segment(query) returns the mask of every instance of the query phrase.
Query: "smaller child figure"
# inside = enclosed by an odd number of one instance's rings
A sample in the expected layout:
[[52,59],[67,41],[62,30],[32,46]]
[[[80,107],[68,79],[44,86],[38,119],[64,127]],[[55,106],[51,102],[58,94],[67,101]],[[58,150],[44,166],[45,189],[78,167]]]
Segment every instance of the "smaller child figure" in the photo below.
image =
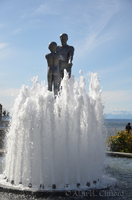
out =
[[59,61],[60,55],[57,53],[56,52],[57,44],[55,42],[51,42],[48,47],[51,52],[51,53],[45,55],[46,60],[47,58],[48,68],[47,74],[48,86],[48,90],[51,91],[52,91],[52,83],[54,86],[54,95],[57,95],[58,94],[59,86]]

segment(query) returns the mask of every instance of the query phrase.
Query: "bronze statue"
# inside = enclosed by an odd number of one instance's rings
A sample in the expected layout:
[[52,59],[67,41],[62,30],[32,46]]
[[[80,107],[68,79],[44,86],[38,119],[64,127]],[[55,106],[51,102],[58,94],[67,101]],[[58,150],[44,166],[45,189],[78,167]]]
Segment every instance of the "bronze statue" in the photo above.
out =
[[60,54],[59,66],[60,74],[60,79],[63,79],[64,75],[64,69],[66,69],[69,75],[69,79],[71,76],[71,69],[73,64],[72,63],[74,52],[74,47],[72,46],[67,45],[68,37],[68,35],[64,33],[60,35],[61,45],[57,47],[56,52]]
[[51,91],[52,91],[52,83],[54,87],[54,95],[57,95],[58,94],[59,86],[59,78],[60,80],[59,73],[59,60],[60,56],[59,53],[56,53],[57,44],[55,42],[51,42],[49,45],[49,47],[48,47],[51,52],[51,53],[45,55],[46,60],[47,58],[48,68],[47,76],[48,82],[48,90]]
[[55,42],[51,42],[49,45],[49,51],[50,49],[51,53],[45,55],[46,60],[47,58],[48,68],[47,76],[48,82],[48,90],[51,91],[52,91],[52,84],[54,87],[54,95],[57,95],[59,90],[61,79],[63,79],[64,75],[64,69],[66,69],[69,75],[69,79],[71,76],[71,69],[73,64],[72,63],[74,52],[74,47],[72,46],[67,45],[68,37],[68,35],[64,33],[60,35],[61,44],[59,47]]

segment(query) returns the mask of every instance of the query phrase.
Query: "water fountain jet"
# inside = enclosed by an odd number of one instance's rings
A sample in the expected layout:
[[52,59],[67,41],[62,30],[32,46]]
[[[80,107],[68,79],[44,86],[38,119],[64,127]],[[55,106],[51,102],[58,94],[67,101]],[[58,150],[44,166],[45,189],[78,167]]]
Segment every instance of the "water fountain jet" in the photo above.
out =
[[13,116],[10,129],[7,138],[7,152],[5,158],[5,169],[3,174],[6,180],[2,179],[0,180],[1,186],[10,187],[16,190],[35,191],[39,191],[43,192],[48,191],[54,191],[77,190],[77,188],[84,190],[91,188],[100,188],[104,187],[103,182],[102,169],[105,156],[105,138],[103,134],[103,107],[101,99],[101,93],[97,76],[97,74],[90,73],[91,79],[89,86],[89,93],[87,94],[85,87],[85,80],[83,76],[80,77],[80,82],[76,81],[73,76],[69,79],[66,71],[61,84],[62,89],[59,95],[54,99],[53,93],[48,91],[44,83],[39,84],[36,77],[33,80],[33,85],[31,89],[26,86],[22,87],[13,107]]

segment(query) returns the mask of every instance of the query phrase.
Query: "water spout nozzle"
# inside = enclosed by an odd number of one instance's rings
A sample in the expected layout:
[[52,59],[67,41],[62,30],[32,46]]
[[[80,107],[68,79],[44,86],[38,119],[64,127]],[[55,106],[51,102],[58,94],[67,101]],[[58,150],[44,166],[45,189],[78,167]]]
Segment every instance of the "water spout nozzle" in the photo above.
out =
[[52,189],[56,189],[56,185],[54,183],[52,186]]
[[40,188],[44,189],[44,185],[42,184],[40,184]]
[[69,187],[68,186],[68,184],[65,184],[65,188]]
[[90,187],[90,182],[87,182],[86,186]]
[[98,181],[93,181],[93,184],[96,184],[97,182]]
[[32,184],[30,182],[28,186],[30,188],[32,188]]
[[77,187],[81,186],[80,185],[80,183],[77,183]]

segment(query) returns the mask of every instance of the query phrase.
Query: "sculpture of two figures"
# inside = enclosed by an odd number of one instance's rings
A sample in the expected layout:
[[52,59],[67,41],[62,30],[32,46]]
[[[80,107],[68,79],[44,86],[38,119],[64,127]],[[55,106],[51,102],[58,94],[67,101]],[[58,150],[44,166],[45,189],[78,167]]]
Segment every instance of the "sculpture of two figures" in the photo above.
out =
[[74,47],[67,45],[68,37],[68,35],[64,33],[60,35],[61,45],[59,46],[57,46],[56,42],[51,42],[49,45],[49,49],[51,52],[45,56],[47,60],[48,66],[47,78],[48,80],[48,90],[51,91],[52,91],[52,84],[54,87],[54,95],[57,95],[60,87],[60,83],[64,76],[64,69],[65,71],[65,68],[69,75],[69,79],[71,77],[71,73],[72,63],[74,52]]

